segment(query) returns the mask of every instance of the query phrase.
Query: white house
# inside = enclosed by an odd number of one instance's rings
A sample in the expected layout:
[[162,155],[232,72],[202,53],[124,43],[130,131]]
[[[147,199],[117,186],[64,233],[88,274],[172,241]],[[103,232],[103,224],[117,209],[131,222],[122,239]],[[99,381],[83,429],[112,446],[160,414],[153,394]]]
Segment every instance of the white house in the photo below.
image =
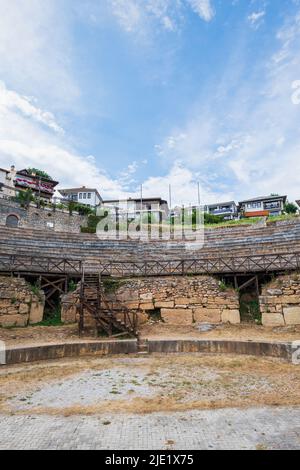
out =
[[98,207],[102,203],[102,199],[97,189],[92,188],[88,188],[84,186],[80,188],[58,189],[59,193],[63,196],[64,199],[92,207]]
[[117,209],[119,212],[120,217],[127,218],[134,218],[137,216],[150,213],[158,220],[162,217],[164,220],[168,215],[168,202],[159,198],[128,198],[130,199],[110,200],[103,200],[101,206],[113,210],[113,211]]
[[224,217],[225,220],[231,220],[237,218],[238,214],[237,204],[233,201],[229,201],[231,202],[226,202],[207,205],[205,205],[204,210],[207,214]]
[[268,196],[259,197],[239,202],[239,209],[244,217],[252,217],[273,216],[277,216],[283,214],[284,206],[287,200],[287,196],[273,195]]

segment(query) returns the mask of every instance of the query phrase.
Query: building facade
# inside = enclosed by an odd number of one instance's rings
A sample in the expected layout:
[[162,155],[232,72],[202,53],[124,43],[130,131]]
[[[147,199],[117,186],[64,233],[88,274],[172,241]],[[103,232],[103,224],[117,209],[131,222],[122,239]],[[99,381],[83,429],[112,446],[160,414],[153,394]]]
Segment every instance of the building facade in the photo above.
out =
[[233,200],[229,202],[212,204],[208,205],[205,205],[204,208],[205,213],[212,215],[225,217],[223,218],[226,220],[232,220],[237,218],[238,216],[238,209],[236,204]]
[[239,210],[242,216],[247,217],[277,216],[282,215],[286,201],[287,201],[287,196],[274,195],[268,196],[255,198],[239,202]]
[[109,209],[113,211],[118,211],[120,217],[131,219],[141,216],[149,214],[156,220],[164,219],[168,217],[169,210],[167,201],[160,198],[128,198],[130,199],[110,200],[104,200],[101,206]]
[[51,200],[55,192],[55,188],[58,184],[58,182],[40,175],[30,172],[26,169],[20,171],[16,171],[13,179],[16,192],[25,191],[30,189],[35,197],[40,198],[47,201]]
[[58,190],[62,197],[69,202],[71,201],[92,207],[97,207],[101,205],[102,199],[97,189],[93,188],[88,188],[84,186],[80,188],[60,189]]
[[5,198],[8,197],[13,197],[16,195],[16,191],[14,181],[16,175],[16,171],[13,165],[10,170],[0,168],[0,186],[1,196]]

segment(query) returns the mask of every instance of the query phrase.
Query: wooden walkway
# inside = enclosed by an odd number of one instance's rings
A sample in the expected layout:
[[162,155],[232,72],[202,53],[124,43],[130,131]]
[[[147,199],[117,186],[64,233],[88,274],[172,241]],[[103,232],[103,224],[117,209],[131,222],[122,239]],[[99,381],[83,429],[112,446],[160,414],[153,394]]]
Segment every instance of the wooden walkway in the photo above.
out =
[[300,270],[300,252],[291,253],[267,254],[262,255],[230,256],[206,257],[194,259],[188,258],[184,259],[164,260],[123,261],[119,262],[114,261],[88,260],[52,257],[0,254],[0,272],[5,273],[40,274],[60,274],[77,277],[81,277],[83,266],[86,273],[99,273],[104,276],[123,277],[142,277],[199,274],[236,274],[267,273]]

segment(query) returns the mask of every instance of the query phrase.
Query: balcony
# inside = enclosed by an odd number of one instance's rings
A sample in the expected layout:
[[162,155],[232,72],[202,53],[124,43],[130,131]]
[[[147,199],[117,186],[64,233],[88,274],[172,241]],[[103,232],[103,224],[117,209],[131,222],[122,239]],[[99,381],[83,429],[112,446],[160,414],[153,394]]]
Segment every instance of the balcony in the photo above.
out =
[[227,207],[229,208],[223,208],[211,210],[209,210],[209,213],[213,215],[219,215],[230,214],[234,214],[235,212],[233,208]]
[[267,210],[277,210],[275,209],[280,210],[281,208],[281,203],[279,202],[276,202],[272,203],[264,203],[264,209]]

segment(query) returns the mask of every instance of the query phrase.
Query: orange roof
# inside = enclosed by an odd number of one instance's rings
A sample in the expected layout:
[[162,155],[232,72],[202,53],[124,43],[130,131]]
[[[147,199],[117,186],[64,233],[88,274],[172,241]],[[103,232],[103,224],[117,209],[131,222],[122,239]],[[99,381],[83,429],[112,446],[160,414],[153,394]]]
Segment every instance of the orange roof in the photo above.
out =
[[256,217],[269,216],[269,211],[265,210],[260,211],[246,212],[244,214],[245,217]]

